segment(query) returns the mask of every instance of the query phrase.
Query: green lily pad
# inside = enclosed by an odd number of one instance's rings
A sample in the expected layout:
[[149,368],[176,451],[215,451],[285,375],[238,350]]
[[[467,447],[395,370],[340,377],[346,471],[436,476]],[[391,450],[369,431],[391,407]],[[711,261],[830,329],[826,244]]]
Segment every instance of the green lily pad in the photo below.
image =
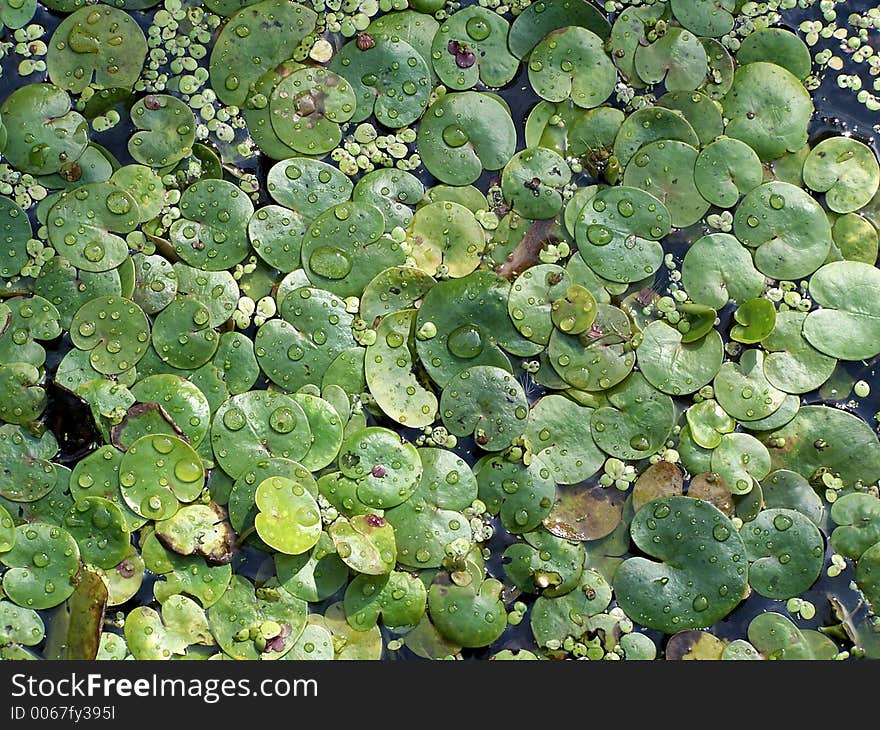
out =
[[357,495],[359,500],[370,507],[381,509],[393,507],[406,501],[416,489],[423,469],[415,446],[403,440],[391,430],[379,427],[370,427],[355,431],[346,437],[340,448],[339,468],[346,477],[357,481]]
[[188,187],[181,197],[180,205],[182,217],[173,223],[170,231],[171,241],[175,251],[184,261],[192,266],[212,271],[218,271],[232,267],[244,259],[250,250],[247,234],[247,225],[254,212],[253,205],[245,194],[234,184],[221,180],[200,180]]
[[[222,598],[208,610],[208,623],[217,643],[224,651],[235,659],[246,660],[262,659],[267,660],[279,659],[290,650],[305,628],[307,617],[307,603],[291,595],[281,587],[256,589],[243,576],[234,576]],[[266,636],[263,632],[264,627],[268,629],[277,627],[278,631],[274,636]]]
[[686,410],[690,438],[699,446],[705,449],[713,449],[720,445],[723,435],[731,432],[735,429],[736,421],[713,399],[707,399],[695,404]]
[[538,593],[550,598],[567,594],[577,587],[584,569],[585,551],[583,545],[562,539],[540,528],[524,535],[525,542],[513,543],[503,553],[505,574],[519,589],[529,593]]
[[155,167],[165,167],[173,165],[191,154],[195,136],[195,119],[191,110],[183,101],[168,95],[151,95],[139,100],[131,109],[132,121],[139,130],[130,137],[128,144],[128,149],[133,158],[144,165]]
[[508,38],[508,45],[512,53],[520,59],[524,58],[534,47],[552,31],[570,26],[575,26],[587,29],[604,40],[608,39],[611,32],[610,25],[603,12],[586,0],[545,0],[528,6],[518,14],[511,26]]
[[805,592],[819,578],[824,558],[824,542],[818,527],[805,516],[794,510],[773,508],[764,510],[752,521],[743,526],[741,532],[746,548],[746,553],[751,564],[749,570],[749,584],[761,595],[776,599],[787,599]]
[[644,190],[654,196],[666,206],[673,226],[683,228],[693,225],[706,213],[710,206],[701,196],[695,182],[694,173],[698,153],[695,148],[685,143],[673,140],[655,142],[642,146],[626,167],[624,174],[624,185]]
[[509,27],[507,20],[488,8],[477,6],[470,6],[452,14],[443,22],[434,38],[431,51],[434,69],[443,84],[456,91],[470,89],[480,81],[487,87],[497,88],[503,86],[513,78],[519,67],[519,60],[509,52],[507,43]]
[[186,594],[197,599],[204,608],[209,608],[223,596],[232,576],[231,566],[227,564],[213,566],[206,563],[204,559],[198,556],[183,556],[165,548],[154,533],[149,533],[142,543],[142,555],[147,570],[159,577],[153,585],[154,597],[162,604],[177,594]]
[[744,196],[734,215],[734,230],[738,239],[745,245],[754,249],[755,266],[768,277],[789,280],[805,277],[814,272],[825,260],[831,246],[831,229],[826,215],[817,202],[801,189],[784,182],[768,182]]
[[425,296],[416,319],[416,333],[430,334],[431,329],[436,332],[432,337],[416,337],[416,350],[422,364],[433,381],[444,388],[464,368],[482,365],[511,370],[505,351],[515,355],[527,356],[540,352],[540,347],[522,337],[515,328],[507,312],[511,285],[498,275],[487,271],[475,271],[467,276],[439,282]]
[[132,88],[139,77],[148,51],[146,37],[134,18],[124,11],[109,7],[83,7],[65,18],[57,28],[50,43],[46,61],[49,76],[53,83],[73,93],[81,93],[89,86],[94,89],[117,88]]
[[647,34],[661,18],[666,10],[665,6],[656,4],[634,7],[627,7],[615,18],[608,41],[612,58],[615,64],[629,83],[641,89],[643,84],[636,73],[634,61],[635,54],[641,45],[647,45],[648,41]]
[[343,601],[329,605],[323,616],[316,614],[311,614],[308,619],[310,626],[322,629],[333,637],[331,643],[334,649],[334,660],[379,660],[383,653],[383,640],[381,631],[377,625],[367,631],[359,631],[351,627],[346,619]]
[[761,28],[746,36],[736,54],[736,60],[739,65],[744,65],[760,61],[770,62],[778,65],[786,69],[799,79],[803,80],[811,73],[812,61],[809,49],[805,43],[794,33],[783,28]]
[[631,528],[632,538],[640,549],[663,562],[637,557],[627,559],[616,572],[613,587],[619,604],[632,619],[646,626],[670,633],[686,629],[710,626],[730,613],[743,598],[747,585],[745,545],[730,520],[715,507],[706,502],[685,497],[670,497],[652,502],[635,514]]
[[663,95],[656,103],[660,106],[679,111],[688,121],[698,136],[701,146],[707,146],[723,133],[724,125],[721,106],[707,95],[697,91],[674,91]]
[[537,343],[545,345],[549,342],[550,336],[553,331],[552,308],[554,302],[563,297],[570,285],[571,278],[562,267],[554,264],[539,264],[526,270],[513,282],[508,299],[508,311],[515,327],[524,336]]
[[698,37],[684,29],[672,26],[667,29],[666,33],[652,43],[638,46],[634,55],[634,67],[639,77],[647,84],[655,84],[662,81],[668,91],[691,91],[697,89],[705,80],[708,68],[708,60],[706,52]]
[[681,331],[661,321],[650,323],[642,334],[642,339],[636,351],[642,374],[653,386],[666,393],[677,395],[695,392],[712,380],[720,370],[723,357],[723,344],[719,334],[714,330],[702,339],[691,343],[683,343]]
[[149,338],[149,323],[143,311],[133,301],[119,297],[96,297],[78,309],[71,323],[71,340],[76,347],[89,353],[89,362],[98,372],[113,375],[124,372],[136,364],[146,352]]
[[557,102],[569,99],[577,106],[583,108],[594,108],[605,102],[613,93],[617,80],[616,69],[605,51],[602,38],[586,28],[571,25],[550,32],[531,51],[528,66],[529,81],[539,96],[547,100]]
[[723,435],[718,447],[711,452],[711,470],[719,475],[729,487],[732,494],[741,495],[750,492],[754,486],[768,475],[771,469],[770,455],[766,447],[756,438],[748,434],[736,432]]
[[777,315],[775,307],[771,301],[760,297],[747,300],[738,307],[734,314],[735,324],[731,329],[731,336],[735,341],[747,344],[753,344],[764,340],[774,329]]
[[754,150],[742,140],[726,137],[720,137],[706,146],[699,154],[695,162],[694,181],[701,196],[714,205],[724,208],[733,208],[741,197],[761,185],[763,178],[763,170],[760,160]]
[[734,18],[732,14],[736,6],[735,0],[671,0],[670,7],[676,19],[687,29],[699,36],[719,37],[725,35],[731,31],[734,25]]
[[497,170],[502,168],[514,154],[516,143],[516,132],[508,111],[495,97],[477,92],[447,93],[430,107],[420,121],[417,142],[422,161],[428,171],[442,182],[452,185],[468,185],[478,179],[483,170]]
[[601,189],[579,214],[576,226],[576,234],[580,255],[597,274],[612,281],[627,283],[641,280],[657,271],[662,261],[663,250],[659,240],[669,232],[672,225],[671,213],[662,202],[648,192],[627,186]]
[[869,147],[850,137],[833,137],[823,141],[811,151],[805,162],[803,171],[804,181],[813,191],[824,193],[826,203],[831,210],[841,214],[850,213],[860,209],[869,203],[880,186],[880,166],[874,153]]
[[808,135],[807,128],[814,109],[811,97],[799,79],[783,67],[762,60],[740,66],[735,73],[732,88],[723,100],[725,116],[730,120],[725,133],[730,137],[738,139],[749,145],[763,161],[773,160],[789,152],[796,152],[806,143]]
[[[310,9],[302,5],[281,0],[264,0],[243,8],[230,17],[217,38],[211,54],[209,70],[217,96],[224,104],[243,106],[251,86],[258,81],[263,74],[289,58],[298,44],[314,31],[318,16]],[[276,32],[267,33],[265,27],[274,27]]]
[[374,114],[376,119],[385,126],[394,129],[407,126],[417,120],[425,110],[431,90],[431,81],[428,63],[410,44],[403,40],[392,38],[380,38],[372,47],[362,50],[355,39],[346,43],[335,56],[329,68],[349,81],[357,97],[357,108],[351,121],[357,123],[365,120]]
[[528,414],[528,404],[522,387],[512,375],[501,368],[490,366],[474,366],[461,371],[445,386],[440,401],[440,413],[444,424],[450,432],[458,436],[474,435],[477,445],[488,451],[497,451],[505,448],[524,431]]
[[874,295],[880,284],[880,272],[873,266],[857,262],[832,262],[820,268],[810,280],[810,295],[822,308],[809,313],[803,323],[803,333],[808,342],[822,353],[845,360],[859,360],[871,358],[880,352],[878,329],[880,325],[880,313],[876,308],[877,300]]
[[120,508],[111,501],[98,497],[87,497],[76,502],[64,518],[63,523],[64,527],[77,542],[83,562],[104,569],[109,569],[119,564],[127,556],[130,546],[130,537],[125,518]]
[[804,336],[803,329],[807,314],[802,312],[784,311],[778,313],[775,327],[771,333],[761,341],[762,346],[768,353],[764,361],[764,373],[768,381],[775,387],[788,393],[802,394],[815,389],[822,385],[833,373],[836,363],[836,359],[816,350]]
[[257,532],[267,545],[285,554],[296,555],[304,553],[313,547],[320,536],[322,527],[319,509],[314,497],[301,485],[293,481],[279,477],[271,477],[261,482],[257,488],[255,498],[258,511],[255,521]]
[[3,253],[3,260],[0,264],[0,276],[5,277],[17,276],[28,261],[27,243],[32,236],[32,228],[26,213],[14,201],[7,198],[0,198],[0,243]]
[[331,539],[324,532],[310,552],[295,556],[276,552],[274,559],[278,580],[285,589],[293,595],[304,600],[312,602],[321,601],[333,595],[347,582],[349,575],[349,568],[337,555]]
[[483,229],[472,212],[461,204],[449,201],[436,201],[419,208],[413,217],[407,233],[407,239],[411,247],[411,255],[417,267],[432,276],[436,276],[441,269],[451,277],[459,278],[471,273],[480,264],[480,257],[485,247],[485,235]]
[[640,148],[654,142],[665,141],[679,141],[694,147],[699,147],[699,138],[693,128],[681,112],[663,107],[646,107],[628,115],[621,125],[614,142],[613,153],[622,165],[627,166]]
[[534,530],[550,512],[553,506],[556,490],[551,471],[539,457],[533,457],[529,465],[508,461],[502,456],[486,456],[476,464],[475,469],[480,499],[485,503],[490,514],[500,514],[502,523],[510,533],[525,533]]
[[402,627],[416,626],[424,615],[427,601],[427,589],[422,581],[408,573],[394,571],[389,574],[380,576],[362,575],[354,578],[345,591],[344,606],[347,620],[352,627],[359,631],[365,631],[375,626],[381,615],[382,623],[388,627]]
[[138,207],[133,197],[126,192],[109,183],[91,183],[62,193],[48,212],[47,220],[49,241],[58,253],[79,269],[94,272],[108,271],[119,266],[128,258],[128,247],[125,240],[116,234],[126,234],[134,230],[139,221]]
[[516,212],[531,220],[547,219],[556,216],[563,207],[562,189],[570,182],[571,171],[564,159],[554,151],[541,147],[524,149],[515,155],[503,169],[501,185],[505,199],[509,201]]
[[342,77],[324,68],[302,67],[281,79],[272,93],[270,101],[270,117],[273,130],[281,141],[301,154],[323,155],[338,145],[342,137],[340,125],[350,120],[355,112],[357,97],[353,86]]
[[593,415],[593,409],[584,407],[561,395],[544,395],[531,409],[525,433],[525,437],[534,453],[546,466],[550,467],[556,484],[575,484],[589,478],[601,468],[605,458],[597,446],[589,429],[583,427]]
[[297,483],[316,497],[318,493],[317,483],[305,467],[294,461],[281,457],[272,457],[252,463],[236,478],[229,495],[229,515],[231,526],[240,534],[253,526],[257,511],[255,501],[257,488],[265,480],[271,477],[277,477]]
[[854,212],[837,217],[832,226],[832,235],[834,244],[845,260],[858,261],[863,263],[872,264],[877,260],[880,237],[876,228],[864,217]]
[[18,606],[10,601],[2,600],[0,604],[0,646],[5,648],[11,644],[27,646],[35,646],[41,642],[45,633],[45,629],[43,621],[38,613],[32,609]]
[[208,400],[200,390],[190,382],[178,376],[169,374],[147,376],[140,381],[130,390],[140,403],[157,402],[171,418],[193,447],[197,447],[204,439],[210,427],[210,410]]
[[192,600],[184,596],[177,595],[169,598],[162,607],[161,614],[150,607],[144,606],[137,607],[130,612],[125,622],[125,637],[128,647],[135,659],[144,660],[166,660],[176,656],[186,656],[188,648],[194,645],[211,646],[215,643],[204,611]]
[[562,596],[556,597],[541,596],[535,601],[530,620],[531,630],[539,646],[545,646],[554,639],[560,643],[568,636],[579,638],[588,632],[588,618],[599,614],[607,608],[612,596],[611,586],[597,571],[589,569],[583,571],[580,583],[576,589]]
[[588,331],[576,337],[568,335],[557,329],[551,336],[548,353],[553,369],[567,383],[577,389],[591,392],[607,389],[622,381],[632,370],[636,360],[632,345],[632,325],[625,312],[610,305],[598,304],[596,319]]
[[748,640],[766,659],[797,660],[834,659],[837,654],[837,647],[831,639],[816,631],[801,631],[786,617],[773,611],[757,615],[750,623],[748,629]]
[[414,358],[409,346],[417,310],[405,310],[384,316],[377,330],[376,342],[367,348],[365,363],[365,373],[369,387],[377,403],[384,413],[398,423],[412,427],[422,427],[433,423],[437,412],[438,401],[433,392],[422,385],[412,371]]
[[870,427],[857,416],[828,406],[812,405],[802,407],[794,418],[782,428],[770,434],[771,439],[781,440],[782,446],[773,446],[770,451],[774,468],[785,468],[799,473],[808,479],[812,479],[821,468],[837,473],[846,484],[854,484],[859,481],[869,483],[880,476],[880,443]]
[[275,164],[267,173],[267,189],[274,200],[302,217],[304,222],[309,222],[323,212],[338,204],[348,201],[352,194],[353,186],[350,180],[336,168],[324,162],[304,157],[291,157]]
[[404,503],[387,511],[384,516],[394,528],[398,549],[398,560],[401,564],[417,568],[428,568],[439,567],[446,556],[446,548],[456,540],[471,540],[470,524],[462,511],[471,505],[477,495],[477,481],[466,463],[450,451],[434,448],[423,448],[418,451],[424,472],[416,490]]
[[764,503],[767,508],[783,508],[798,511],[819,527],[823,526],[825,511],[822,500],[806,479],[799,474],[785,469],[780,469],[769,474],[762,482],[762,488]]
[[700,238],[687,250],[682,265],[682,280],[687,291],[694,302],[718,309],[724,306],[730,300],[738,302],[755,297],[761,293],[764,283],[764,276],[755,269],[747,249],[742,246],[736,238],[728,234],[717,233]]
[[354,201],[369,203],[381,211],[385,220],[385,231],[389,232],[396,227],[406,228],[412,220],[413,212],[411,207],[421,201],[425,194],[424,187],[417,177],[408,172],[387,168],[381,168],[368,173],[358,180],[352,195]]
[[18,88],[8,95],[0,108],[3,130],[0,134],[5,138],[4,157],[16,168],[33,174],[42,175],[58,172],[64,165],[78,160],[89,144],[88,125],[84,117],[71,109],[71,100],[64,91],[50,84],[30,84]]
[[607,394],[610,406],[597,409],[591,416],[591,431],[596,444],[604,451],[612,456],[624,459],[636,459],[645,458],[662,446],[671,433],[675,419],[675,411],[673,401],[669,396],[659,392],[639,373],[634,373]]
[[858,561],[871,546],[880,541],[880,501],[872,495],[857,492],[844,495],[835,501],[831,509],[830,516],[837,526],[830,536],[831,544],[835,552]]
[[79,551],[76,540],[63,528],[44,522],[34,522],[17,526],[15,543],[12,550],[0,554],[0,562],[8,568],[3,576],[3,588],[5,595],[20,606],[38,610],[54,607],[64,602],[74,591],[74,580],[79,570]]
[[425,295],[436,283],[434,279],[420,269],[404,266],[385,269],[374,277],[364,290],[360,303],[360,315],[367,322],[372,323],[383,316],[414,308],[421,303]]
[[303,266],[309,279],[314,285],[328,290],[341,297],[359,295],[372,278],[386,268],[404,264],[406,256],[400,245],[385,233],[384,217],[378,209],[371,205],[359,202],[351,202],[337,205],[321,214],[312,221],[303,238],[301,254]]
[[499,581],[489,578],[478,584],[474,581],[465,587],[452,583],[448,573],[440,573],[434,579],[428,592],[428,609],[432,622],[444,637],[462,647],[475,647],[488,646],[501,636],[507,624],[505,607],[500,598],[502,585]]
[[353,570],[366,575],[382,575],[391,572],[395,564],[397,549],[393,526],[383,518],[377,515],[354,515],[350,520],[341,516],[329,526],[328,531],[340,558]]
[[251,465],[268,457],[281,457],[296,461],[305,456],[311,445],[311,436],[309,423],[302,408],[289,396],[277,392],[255,390],[236,395],[224,402],[214,415],[211,431],[211,444],[218,463],[232,478],[237,478]]

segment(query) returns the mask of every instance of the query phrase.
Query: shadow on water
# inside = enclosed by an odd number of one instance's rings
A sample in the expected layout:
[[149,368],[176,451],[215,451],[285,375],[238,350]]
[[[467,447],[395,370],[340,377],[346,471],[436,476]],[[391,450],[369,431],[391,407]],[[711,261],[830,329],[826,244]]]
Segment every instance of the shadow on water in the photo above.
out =
[[[816,109],[810,132],[812,144],[828,135],[850,134],[878,150],[876,138],[880,130],[880,117],[855,100],[852,91],[838,87],[834,73],[828,73],[813,96]],[[46,421],[61,442],[61,463],[72,465],[100,441],[95,425],[76,397],[51,383]],[[833,579],[823,575],[802,597],[812,601],[817,608],[816,617],[808,621],[797,619],[798,625],[809,629],[835,623],[829,599],[832,594],[851,607],[857,603],[859,594],[849,586],[854,576],[851,567]],[[527,66],[523,63],[516,78],[506,88],[495,90],[509,107],[518,132],[517,150],[525,148],[525,121],[539,99],[528,82]],[[768,609],[788,615],[784,603],[763,598],[754,593],[727,617],[712,627],[713,633],[725,639],[743,638],[751,618]],[[106,132],[92,132],[92,140],[111,152],[122,165],[133,162],[126,145],[134,129],[128,114],[121,114],[121,122]],[[501,649],[534,648],[527,615],[519,626],[510,626],[492,648],[463,651],[465,658],[486,658]],[[848,392],[839,400],[824,399],[817,391],[804,395],[803,403],[822,402],[852,410],[873,425],[875,412],[880,411],[880,383],[869,398],[848,402]],[[255,548],[245,547],[236,554],[234,570],[255,580],[264,580],[272,574],[271,559]],[[515,539],[494,519],[495,534],[486,546],[491,556],[486,564],[490,575],[503,579],[502,553]],[[690,243],[711,230],[698,224],[684,231],[674,231],[664,242],[664,248],[679,264]],[[0,101],[21,84],[12,53],[0,61]],[[45,344],[50,382],[62,356],[71,346],[67,334]],[[843,367],[852,382],[863,379],[876,384],[875,363],[844,363]],[[152,601],[152,587],[156,577],[148,574],[138,594],[128,603],[112,610],[123,612]],[[463,438],[454,451],[472,466],[483,454],[471,438]],[[785,12],[788,27],[794,31],[802,20],[818,18],[818,6]],[[274,161],[261,156],[239,164],[263,180]],[[34,21],[47,29],[47,39],[63,17],[39,7]],[[522,369],[517,376],[533,402],[544,390]],[[500,171],[485,171],[474,185],[484,192],[499,179]],[[146,32],[155,10],[130,12]],[[666,268],[662,268],[651,287],[661,293],[668,283]],[[388,659],[417,659],[406,647],[398,652],[385,652]],[[848,12],[858,12],[870,6],[864,0],[848,3]],[[427,188],[437,182],[425,170],[416,173]],[[319,611],[343,597],[341,592],[312,608]],[[400,425],[375,416],[373,422],[400,431]],[[731,313],[730,308],[721,312],[721,330],[725,330]],[[25,78],[26,84],[45,80],[35,73]],[[577,179],[580,184],[599,182],[583,174]],[[662,637],[658,632],[646,631],[661,646]],[[535,597],[515,596],[530,606]],[[420,432],[407,429],[406,438],[414,439]],[[76,428],[70,427],[70,418],[84,421]],[[337,36],[334,40],[337,47],[345,40]],[[387,640],[395,636],[383,628]],[[684,409],[684,401],[678,402],[679,413]],[[825,559],[832,554],[828,546]],[[826,40],[823,47],[833,47]]]

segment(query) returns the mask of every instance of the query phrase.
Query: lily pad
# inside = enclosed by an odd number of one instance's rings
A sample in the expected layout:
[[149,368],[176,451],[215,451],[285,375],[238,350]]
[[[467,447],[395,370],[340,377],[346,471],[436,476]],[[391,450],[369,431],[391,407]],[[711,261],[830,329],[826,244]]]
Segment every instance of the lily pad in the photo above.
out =
[[195,119],[191,110],[183,101],[168,95],[151,95],[139,100],[131,109],[132,120],[139,131],[132,135],[128,143],[128,149],[133,158],[144,165],[155,167],[167,167],[175,164],[190,154],[195,140]]
[[826,215],[817,202],[801,189],[785,182],[768,182],[753,190],[744,197],[734,214],[734,230],[738,239],[747,246],[755,249],[754,258],[757,269],[771,278],[792,280],[808,276],[824,263],[831,245],[831,229]]
[[182,217],[173,223],[170,232],[172,245],[177,254],[188,264],[211,271],[218,271],[229,268],[246,257],[250,250],[247,233],[247,225],[254,211],[253,205],[245,194],[235,185],[226,181],[209,179],[196,182],[183,193],[180,204]]
[[757,61],[739,67],[736,71],[732,88],[723,100],[725,116],[730,120],[725,133],[730,137],[738,139],[749,145],[763,161],[773,160],[785,154],[799,150],[807,141],[807,128],[814,109],[810,95],[799,79],[783,67],[764,61]]
[[63,528],[42,521],[17,526],[15,543],[12,549],[0,554],[0,561],[8,568],[2,577],[4,594],[20,606],[38,610],[54,607],[64,602],[75,591],[74,579],[79,570],[79,551],[76,540]]
[[488,451],[496,451],[506,448],[525,428],[528,415],[528,405],[521,385],[505,369],[489,366],[474,366],[461,371],[449,382],[443,391],[440,402],[440,413],[444,424],[450,432],[458,436],[467,436],[473,434],[477,445]]
[[480,499],[485,503],[490,514],[500,514],[502,523],[510,533],[525,533],[535,529],[550,512],[556,492],[550,469],[537,457],[533,457],[529,465],[509,461],[501,456],[486,456],[478,462],[475,468]]
[[502,16],[487,8],[476,6],[469,6],[452,14],[443,22],[434,38],[431,51],[434,69],[444,85],[456,91],[470,89],[480,81],[486,86],[496,88],[503,86],[513,78],[519,67],[519,60],[509,52],[507,45],[509,24]]
[[218,463],[230,476],[237,478],[252,464],[268,457],[281,457],[296,461],[305,456],[311,445],[311,436],[309,423],[301,407],[290,397],[277,392],[256,390],[233,396],[222,405],[214,415],[211,431],[211,444]]
[[669,396],[659,392],[639,373],[635,373],[606,394],[610,405],[597,409],[591,416],[591,431],[596,444],[604,451],[612,456],[624,459],[636,459],[645,458],[662,446],[671,433],[675,418],[674,404]]
[[609,38],[611,30],[610,25],[603,12],[587,0],[547,0],[527,6],[516,18],[511,26],[508,41],[509,48],[514,55],[522,59],[543,39],[552,31],[570,26],[575,26],[587,29],[598,36],[604,41]]
[[83,7],[66,17],[56,29],[48,48],[46,63],[49,77],[55,85],[73,93],[81,93],[88,87],[95,89],[132,88],[140,76],[148,50],[146,38],[136,20],[124,11],[103,5],[99,7]]
[[[631,529],[632,537],[640,549],[663,562],[638,557],[628,558],[616,572],[613,586],[618,602],[630,617],[646,626],[670,633],[682,630],[710,626],[730,613],[743,598],[747,585],[745,545],[730,520],[715,507],[706,502],[685,497],[669,497],[652,502],[635,514]],[[672,539],[675,534],[682,534],[682,539]],[[660,542],[653,541],[654,536],[660,537]]]
[[466,463],[449,451],[433,448],[423,448],[418,451],[424,471],[416,491],[402,504],[387,511],[384,516],[394,528],[398,547],[398,562],[416,568],[439,567],[446,554],[446,547],[456,540],[469,540],[471,535],[468,521],[461,512],[472,504],[477,495],[477,481]]
[[361,122],[373,115],[384,126],[394,129],[407,126],[419,118],[427,106],[431,89],[430,70],[424,58],[406,41],[393,38],[380,38],[373,46],[364,50],[360,48],[357,39],[346,43],[335,56],[329,68],[349,81],[357,97],[356,110],[351,122]]
[[[222,102],[228,105],[243,106],[251,85],[257,82],[265,72],[291,57],[292,50],[316,28],[317,16],[312,10],[302,5],[281,0],[264,0],[243,8],[231,16],[221,31],[212,50],[209,69],[215,91]],[[266,32],[265,27],[275,27],[275,32]]]
[[459,586],[451,582],[448,574],[440,573],[435,578],[428,593],[428,608],[432,622],[444,637],[462,647],[476,647],[487,646],[500,637],[507,625],[505,608],[500,599],[502,584],[491,577],[478,584],[473,582],[466,586]]
[[430,106],[420,122],[417,143],[423,163],[428,171],[443,182],[452,185],[467,185],[477,180],[484,169],[497,170],[503,168],[515,151],[516,131],[507,109],[494,96],[469,91],[458,93],[448,93]]
[[616,69],[605,51],[603,39],[587,28],[571,25],[549,32],[531,51],[528,66],[529,81],[539,96],[547,100],[557,102],[569,99],[577,106],[583,108],[594,108],[605,102],[613,93],[617,80]]
[[720,369],[724,354],[722,340],[717,331],[713,331],[697,342],[682,343],[682,332],[661,321],[655,321],[643,330],[641,342],[636,350],[641,371],[647,381],[663,392],[675,395],[680,395],[695,392],[712,380]]
[[741,532],[746,548],[746,553],[751,563],[749,570],[749,583],[760,594],[773,599],[787,599],[806,591],[819,577],[824,557],[824,542],[818,528],[807,517],[796,511],[787,509],[765,509],[752,521],[743,526]]
[[803,324],[803,335],[812,346],[827,355],[845,360],[859,360],[871,358],[880,352],[880,313],[876,308],[877,300],[874,295],[880,284],[880,272],[873,266],[857,262],[844,261],[827,264],[817,271],[810,281],[810,295],[822,308],[808,314]]

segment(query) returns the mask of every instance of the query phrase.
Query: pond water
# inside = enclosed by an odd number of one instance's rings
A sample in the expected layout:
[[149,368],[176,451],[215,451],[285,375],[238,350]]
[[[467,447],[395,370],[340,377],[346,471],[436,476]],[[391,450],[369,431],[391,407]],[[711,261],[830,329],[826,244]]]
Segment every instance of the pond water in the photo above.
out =
[[[839,88],[833,73],[826,73],[818,90],[811,92],[817,109],[810,128],[811,146],[828,136],[848,134],[866,143],[878,154],[876,138],[880,127],[880,117],[856,101],[852,91]],[[77,400],[68,398],[63,391],[51,389],[46,421],[59,439],[61,451],[55,461],[70,466],[98,446],[97,429],[88,428],[91,415]],[[803,394],[801,404],[831,404],[845,407],[875,426],[874,414],[880,411],[880,384],[876,377],[876,361],[840,363],[838,373],[847,390],[834,396],[826,389]],[[828,597],[833,597],[863,617],[868,609],[860,604],[860,594],[850,586],[854,576],[852,565],[832,579],[824,573],[802,597],[816,605],[815,617],[796,621],[801,628],[816,628],[837,623]],[[517,150],[525,148],[524,130],[528,116],[540,99],[529,83],[525,63],[513,81],[497,91],[509,107],[518,135]],[[744,638],[749,621],[766,610],[785,612],[785,603],[766,599],[754,592],[724,619],[712,626],[712,633],[725,640]],[[519,625],[509,627],[498,641],[487,648],[462,651],[464,658],[485,659],[502,649],[535,649],[527,615]],[[106,148],[122,165],[132,163],[127,142],[135,130],[126,113],[112,131],[93,133],[92,140]],[[252,547],[241,547],[233,558],[233,571],[257,581],[266,579],[272,572],[272,558]],[[491,555],[487,563],[489,575],[505,579],[501,557],[506,547],[517,540],[493,517],[494,536],[485,546]],[[688,247],[708,230],[702,223],[675,232],[663,240],[664,252],[672,254],[679,265]],[[255,173],[263,184],[274,161],[262,155],[238,160],[229,147],[222,151],[227,168]],[[47,381],[52,381],[61,358],[73,347],[68,333],[45,344]],[[17,59],[10,54],[0,61],[0,100],[22,84],[16,72]],[[129,602],[110,610],[109,615],[152,603],[154,577],[148,573],[139,591]],[[470,437],[461,437],[454,451],[472,465],[485,453]],[[532,405],[547,391],[524,370],[514,370]],[[802,20],[817,18],[818,6],[784,12],[784,25],[795,31]],[[65,16],[39,8],[34,20],[47,28],[47,39]],[[369,422],[395,430],[414,441],[421,429],[405,429],[390,419],[373,415]],[[864,380],[874,386],[870,397],[853,399],[848,388],[857,380]],[[484,172],[474,186],[485,192],[498,181],[498,173]],[[658,294],[666,293],[668,270],[662,266],[651,286]],[[145,31],[150,26],[156,10],[130,12]],[[343,590],[325,600],[311,605],[310,610],[319,613],[342,598]],[[406,647],[396,651],[385,651],[384,659],[418,658]],[[734,307],[728,307],[719,312],[719,331],[726,332]],[[426,188],[438,182],[423,168],[416,173]],[[869,8],[870,2],[847,2],[847,11],[857,13]],[[660,631],[643,630],[662,648],[663,636]],[[262,184],[259,206],[272,202]],[[51,634],[53,611],[41,612]],[[577,181],[584,185],[596,182],[584,172]],[[678,398],[675,402],[680,413],[691,401]],[[252,340],[258,329],[253,324],[243,331]],[[334,34],[330,38],[337,48],[347,39]],[[535,598],[524,594],[516,598],[531,606]],[[265,388],[268,381],[261,375],[254,388]],[[383,627],[386,643],[396,636]],[[836,45],[822,40],[818,46],[836,49]],[[826,564],[833,552],[829,544],[826,549]],[[36,73],[27,78],[27,83],[38,81]],[[641,554],[634,547],[625,557]],[[598,474],[584,484],[597,484]],[[29,211],[36,225],[35,210]],[[643,469],[647,461],[636,464]]]

